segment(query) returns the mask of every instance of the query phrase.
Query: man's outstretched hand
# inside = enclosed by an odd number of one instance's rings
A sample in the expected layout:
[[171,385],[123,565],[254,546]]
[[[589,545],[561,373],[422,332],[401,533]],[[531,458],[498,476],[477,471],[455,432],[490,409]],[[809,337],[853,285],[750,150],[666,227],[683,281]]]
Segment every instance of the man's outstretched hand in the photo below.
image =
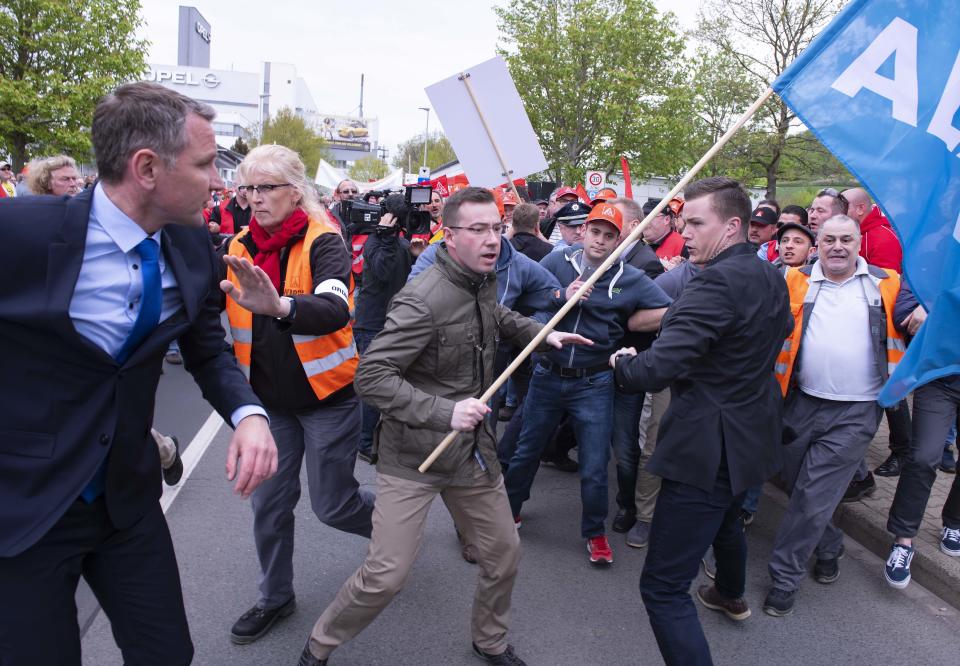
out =
[[554,331],[546,336],[546,342],[555,348],[560,349],[565,345],[571,344],[578,345],[593,345],[593,341],[578,334]]

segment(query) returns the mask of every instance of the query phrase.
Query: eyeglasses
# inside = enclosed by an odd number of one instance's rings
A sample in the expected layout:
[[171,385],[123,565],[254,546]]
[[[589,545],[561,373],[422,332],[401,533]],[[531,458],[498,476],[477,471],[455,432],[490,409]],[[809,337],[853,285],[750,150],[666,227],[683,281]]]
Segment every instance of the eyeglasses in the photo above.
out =
[[12,167],[8,166],[3,166],[5,167],[0,167],[0,170],[5,171],[12,171]]
[[281,184],[273,184],[251,185],[243,185],[238,187],[236,191],[246,194],[253,192],[266,195],[271,193],[276,189],[293,185],[289,183],[283,183]]
[[358,194],[358,189],[348,189],[346,190],[338,190],[339,195],[340,194]]
[[457,229],[461,229],[476,237],[482,237],[488,235],[491,231],[496,236],[501,236],[506,225],[499,223],[491,225],[476,225],[467,227],[459,226],[447,225],[447,228]]

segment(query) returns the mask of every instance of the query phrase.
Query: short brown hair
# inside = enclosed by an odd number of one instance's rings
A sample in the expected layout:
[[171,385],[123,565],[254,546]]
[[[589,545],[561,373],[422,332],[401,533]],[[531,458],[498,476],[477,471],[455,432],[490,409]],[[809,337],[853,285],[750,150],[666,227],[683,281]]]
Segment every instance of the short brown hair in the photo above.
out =
[[186,145],[185,123],[189,114],[195,114],[208,121],[212,121],[216,114],[213,108],[155,83],[138,82],[122,85],[102,99],[94,112],[91,134],[100,180],[115,184],[123,179],[128,158],[138,150],[151,149],[172,169]]
[[746,237],[749,226],[752,209],[750,197],[739,182],[730,178],[718,176],[699,180],[687,186],[684,192],[684,198],[687,202],[708,195],[712,195],[712,207],[723,219],[738,218],[741,222],[741,234]]
[[491,203],[496,204],[496,200],[490,190],[483,188],[471,186],[460,190],[456,192],[447,199],[443,209],[443,220],[444,226],[453,227],[457,226],[460,206],[465,203],[471,203],[486,204]]
[[514,210],[512,219],[512,223],[514,231],[519,231],[533,233],[538,225],[539,221],[539,208],[536,204],[524,203],[517,206]]

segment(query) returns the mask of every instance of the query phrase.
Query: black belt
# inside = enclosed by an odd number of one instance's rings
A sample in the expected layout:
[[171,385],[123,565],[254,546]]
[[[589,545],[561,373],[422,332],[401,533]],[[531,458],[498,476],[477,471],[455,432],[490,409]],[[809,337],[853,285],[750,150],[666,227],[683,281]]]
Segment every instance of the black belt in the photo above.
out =
[[543,368],[563,378],[582,378],[594,375],[604,371],[611,371],[609,364],[605,363],[583,368],[569,368],[548,361],[542,360],[539,363]]

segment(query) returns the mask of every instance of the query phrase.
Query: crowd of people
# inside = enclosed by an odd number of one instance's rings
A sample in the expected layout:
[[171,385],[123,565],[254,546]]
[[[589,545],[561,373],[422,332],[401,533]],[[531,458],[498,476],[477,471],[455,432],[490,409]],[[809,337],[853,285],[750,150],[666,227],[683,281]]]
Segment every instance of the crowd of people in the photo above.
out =
[[[80,644],[72,596],[83,574],[107,613],[126,662],[187,665],[193,655],[172,544],[157,502],[159,476],[176,483],[177,444],[149,427],[162,360],[175,352],[234,431],[226,466],[239,494],[251,497],[253,539],[261,571],[255,603],[234,622],[229,637],[239,646],[256,641],[297,609],[293,582],[294,514],[304,465],[312,511],[325,525],[371,539],[366,558],[319,617],[298,659],[303,666],[327,663],[335,649],[365,629],[403,588],[419,550],[429,507],[438,494],[452,515],[463,558],[480,568],[470,630],[476,656],[498,666],[525,664],[507,638],[524,521],[550,515],[550,498],[538,496],[535,478],[542,463],[579,477],[581,547],[592,567],[612,566],[617,532],[629,548],[648,548],[639,590],[662,655],[668,664],[712,663],[690,590],[701,565],[714,581],[695,590],[700,603],[738,622],[747,619],[745,528],[752,523],[765,482],[774,481],[790,495],[768,565],[771,582],[762,609],[772,617],[791,614],[807,574],[823,585],[837,581],[844,538],[831,517],[840,503],[871,495],[878,476],[900,476],[887,523],[894,540],[882,574],[897,589],[908,586],[916,538],[937,471],[956,473],[952,451],[960,409],[960,376],[937,379],[885,414],[890,426],[890,456],[871,472],[864,457],[884,415],[876,396],[927,315],[903,279],[900,243],[882,211],[862,188],[820,190],[807,208],[764,200],[754,206],[741,184],[720,176],[694,182],[635,233],[661,202],[602,194],[590,202],[565,185],[534,201],[522,190],[467,187],[422,207],[430,215],[429,233],[413,233],[389,211],[372,228],[353,225],[343,214],[346,201],[381,197],[346,179],[324,200],[295,151],[272,144],[249,152],[229,189],[216,172],[211,108],[152,83],[124,84],[99,104],[91,126],[100,179],[85,185],[73,160],[61,155],[31,162],[25,178],[32,196],[18,195],[9,163],[1,164],[0,359],[7,369],[0,390],[13,411],[0,455],[28,445],[36,454],[1,460],[0,482],[0,588],[20,602],[0,613],[0,663],[80,663]],[[558,311],[577,300],[489,403],[478,399]],[[943,509],[942,552],[960,557],[960,476]],[[354,474],[357,457],[376,466],[376,495],[360,487]],[[459,435],[424,474],[417,469],[451,429]],[[616,250],[619,258],[584,292],[580,288]],[[28,401],[39,392],[61,407],[55,414]],[[610,488],[615,489],[615,515],[608,515]],[[230,343],[219,322],[225,309]]]

